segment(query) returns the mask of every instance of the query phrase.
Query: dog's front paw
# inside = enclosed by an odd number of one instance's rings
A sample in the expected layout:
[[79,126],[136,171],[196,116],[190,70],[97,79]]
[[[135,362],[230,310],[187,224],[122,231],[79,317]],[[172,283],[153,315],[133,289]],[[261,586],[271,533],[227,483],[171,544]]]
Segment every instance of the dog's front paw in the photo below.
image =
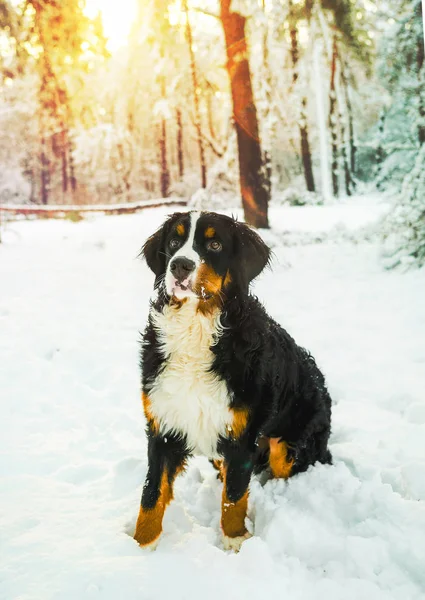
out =
[[232,550],[235,552],[239,552],[242,544],[245,540],[253,536],[247,531],[244,535],[235,537],[230,537],[223,534],[222,538],[223,542],[223,546],[225,550]]
[[154,539],[148,539],[146,536],[138,534],[137,529],[134,535],[133,539],[138,543],[141,548],[144,548],[153,551],[157,548],[158,545],[160,540],[160,536],[159,536]]
[[133,537],[135,540],[142,548],[146,548],[150,550],[155,550],[159,542],[162,533],[162,529],[153,527],[151,523],[145,519],[141,519],[139,518],[137,523],[135,532]]
[[160,537],[157,538],[151,542],[147,543],[140,543],[134,536],[134,539],[138,542],[140,547],[143,549],[145,549],[153,552],[154,551],[155,551],[159,543],[160,539]]

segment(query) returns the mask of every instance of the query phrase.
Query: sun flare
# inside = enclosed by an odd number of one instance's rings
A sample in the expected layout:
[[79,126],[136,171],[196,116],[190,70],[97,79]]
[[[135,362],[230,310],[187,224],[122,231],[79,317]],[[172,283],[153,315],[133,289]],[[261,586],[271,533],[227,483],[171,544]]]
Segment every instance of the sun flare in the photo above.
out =
[[88,16],[94,17],[100,12],[103,24],[104,32],[107,42],[108,49],[112,52],[127,44],[129,33],[137,15],[137,0],[121,0],[118,2],[115,0],[86,0],[86,6],[85,11]]

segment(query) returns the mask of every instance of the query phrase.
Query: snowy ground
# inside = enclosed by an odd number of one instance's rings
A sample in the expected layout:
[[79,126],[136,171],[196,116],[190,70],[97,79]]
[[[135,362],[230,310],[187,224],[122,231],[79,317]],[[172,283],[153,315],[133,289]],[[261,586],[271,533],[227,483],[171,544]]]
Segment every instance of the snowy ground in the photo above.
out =
[[342,224],[351,231],[371,224],[383,209],[361,200],[346,207],[274,208],[270,219],[276,228],[265,236],[273,245],[276,265],[257,282],[256,291],[273,315],[316,356],[327,378],[334,401],[332,447],[335,466],[319,466],[288,481],[252,482],[249,513],[256,534],[233,556],[220,547],[219,522],[220,484],[206,460],[193,459],[186,474],[177,481],[175,499],[165,516],[164,534],[156,552],[142,551],[128,534],[133,530],[146,468],[144,425],[139,394],[138,331],[144,327],[153,275],[135,258],[143,241],[161,222],[166,211],[157,209],[130,216],[100,217],[78,223],[55,221],[21,222],[9,226],[0,249],[0,381],[1,403],[0,436],[0,598],[6,600],[162,599],[185,600],[283,598],[306,600],[313,598],[367,600],[425,598],[425,271],[404,274],[383,271],[375,243],[331,242],[284,246],[286,232],[316,234]]

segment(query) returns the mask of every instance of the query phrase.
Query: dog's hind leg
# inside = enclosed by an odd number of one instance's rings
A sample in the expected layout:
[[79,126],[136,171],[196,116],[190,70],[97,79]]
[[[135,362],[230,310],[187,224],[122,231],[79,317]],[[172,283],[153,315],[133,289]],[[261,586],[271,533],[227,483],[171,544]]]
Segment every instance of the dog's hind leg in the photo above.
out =
[[290,456],[290,450],[288,444],[284,441],[282,441],[278,438],[271,437],[269,440],[270,449],[269,458],[269,463],[272,475],[275,478],[283,478],[287,479],[291,476],[293,467],[295,461],[293,457]]

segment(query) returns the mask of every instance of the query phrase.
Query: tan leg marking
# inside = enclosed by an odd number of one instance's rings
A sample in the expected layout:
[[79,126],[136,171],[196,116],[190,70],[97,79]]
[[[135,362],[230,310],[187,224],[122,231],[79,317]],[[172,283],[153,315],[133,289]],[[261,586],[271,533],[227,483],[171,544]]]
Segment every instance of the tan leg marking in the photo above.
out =
[[246,429],[249,417],[249,413],[247,409],[243,408],[230,409],[233,414],[233,420],[229,432],[231,436],[237,439],[240,438]]
[[270,447],[269,464],[274,478],[283,478],[287,479],[291,474],[292,468],[294,463],[294,459],[288,460],[287,456],[288,454],[288,445],[285,441],[280,442],[278,438],[270,438]]
[[166,470],[164,470],[161,480],[159,497],[155,507],[151,509],[145,509],[141,506],[138,516],[134,538],[141,546],[146,546],[156,541],[159,537],[162,531],[162,523],[165,510],[166,507],[172,499],[173,495],[172,488],[168,479],[168,475]]
[[244,536],[248,533],[245,526],[245,519],[247,511],[248,501],[248,489],[241,499],[236,502],[230,501],[227,495],[226,486],[226,468],[224,465],[223,472],[224,475],[223,482],[221,525],[224,536],[232,538]]

